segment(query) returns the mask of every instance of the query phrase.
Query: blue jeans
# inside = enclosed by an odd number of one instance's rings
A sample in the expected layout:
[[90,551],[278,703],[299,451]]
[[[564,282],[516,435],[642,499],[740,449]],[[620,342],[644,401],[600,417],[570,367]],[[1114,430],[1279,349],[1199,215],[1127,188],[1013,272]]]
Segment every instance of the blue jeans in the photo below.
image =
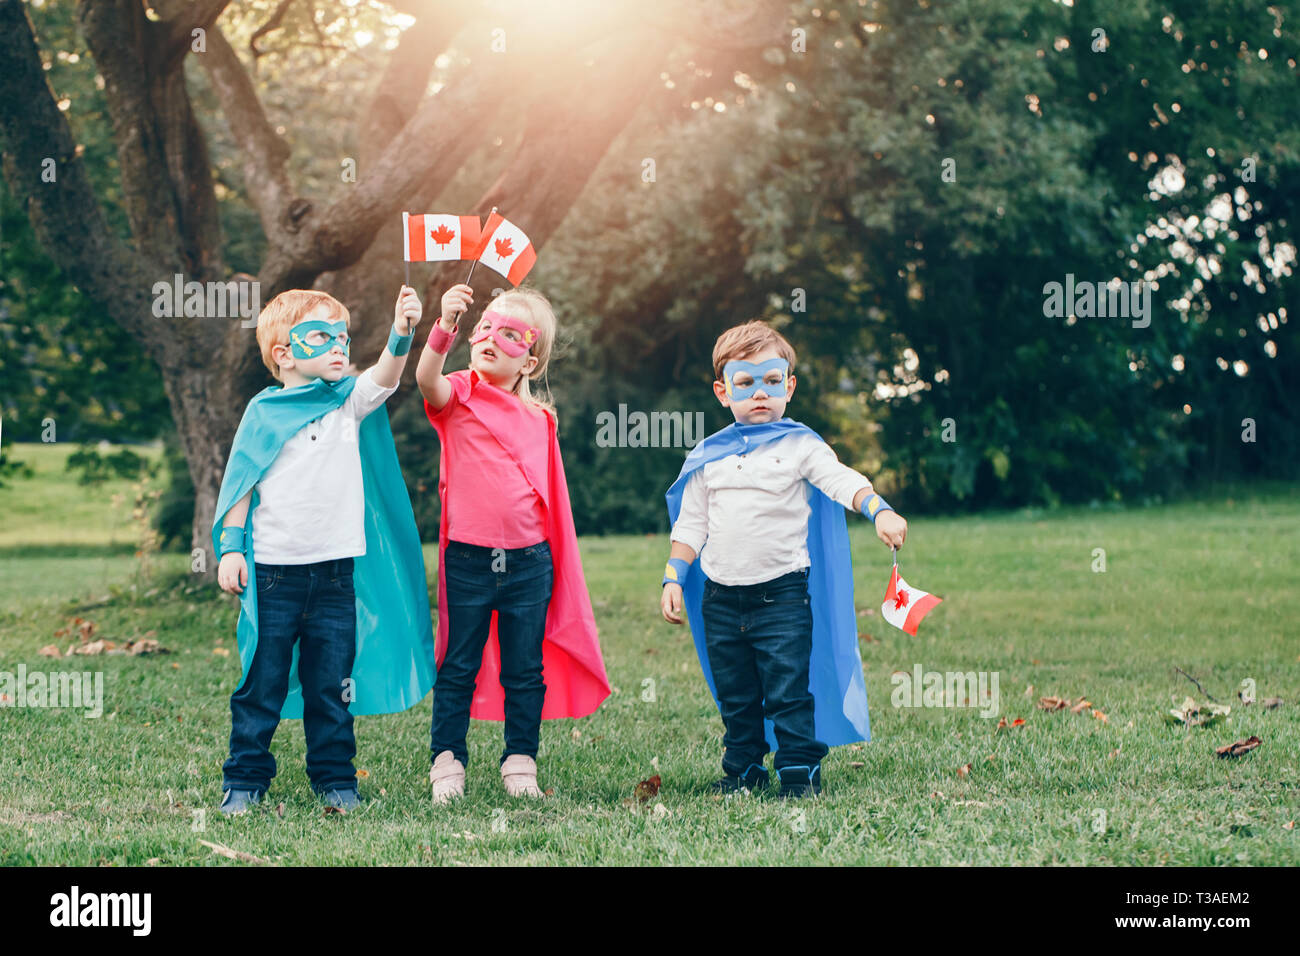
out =
[[299,649],[298,673],[303,690],[307,772],[314,790],[321,793],[331,789],[356,789],[354,721],[348,707],[345,681],[351,676],[356,646],[356,615],[352,557],[303,565],[255,565],[258,611],[258,643],[245,680],[231,698],[232,726],[229,757],[223,768],[223,787],[266,791],[276,772],[276,762],[269,749],[288,690],[288,677],[295,641]]
[[501,664],[500,682],[504,691],[505,745],[501,760],[514,753],[536,758],[544,696],[542,646],[553,581],[552,555],[548,541],[524,548],[504,549],[449,541],[443,559],[447,606],[439,610],[448,616],[448,644],[435,683],[431,735],[431,760],[447,749],[463,764],[468,764],[466,740],[471,703],[489,631],[492,612],[496,611]]
[[706,648],[725,730],[722,764],[727,774],[740,775],[752,764],[762,765],[768,751],[764,727],[764,716],[773,722],[778,748],[773,761],[777,769],[818,764],[829,748],[815,737],[814,701],[810,689],[812,615],[807,586],[807,568],[753,585],[726,586],[706,579],[702,604]]

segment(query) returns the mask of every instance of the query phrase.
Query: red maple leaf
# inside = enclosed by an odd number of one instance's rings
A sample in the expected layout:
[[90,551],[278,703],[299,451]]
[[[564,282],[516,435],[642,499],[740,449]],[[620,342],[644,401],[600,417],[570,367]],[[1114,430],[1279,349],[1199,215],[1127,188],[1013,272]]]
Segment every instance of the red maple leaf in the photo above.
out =
[[455,231],[451,230],[444,224],[440,224],[437,228],[430,231],[431,237],[436,244],[443,246],[449,243],[456,235]]
[[512,255],[513,250],[510,238],[499,239],[494,242],[494,247],[497,255],[502,258],[507,258]]
[[895,611],[908,604],[908,593],[904,590],[900,590],[896,592],[895,607]]

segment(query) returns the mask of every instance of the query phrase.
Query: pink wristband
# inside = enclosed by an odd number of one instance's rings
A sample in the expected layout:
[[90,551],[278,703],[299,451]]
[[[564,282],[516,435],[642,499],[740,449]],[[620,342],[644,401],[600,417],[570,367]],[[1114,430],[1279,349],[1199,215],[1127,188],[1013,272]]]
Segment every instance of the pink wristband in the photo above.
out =
[[439,354],[447,354],[450,350],[455,336],[458,332],[458,325],[450,332],[445,331],[439,322],[435,321],[428,337],[427,344],[428,348]]

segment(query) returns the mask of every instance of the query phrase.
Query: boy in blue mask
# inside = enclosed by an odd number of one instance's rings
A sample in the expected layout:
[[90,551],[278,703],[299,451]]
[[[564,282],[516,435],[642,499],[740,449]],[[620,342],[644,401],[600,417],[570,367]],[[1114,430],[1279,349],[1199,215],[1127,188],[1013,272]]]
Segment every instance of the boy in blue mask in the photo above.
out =
[[327,806],[346,811],[358,805],[353,715],[398,712],[421,701],[434,684],[434,652],[426,579],[418,531],[397,460],[384,403],[398,385],[422,307],[414,289],[402,287],[388,344],[373,367],[354,377],[349,374],[348,309],[326,293],[295,289],[276,296],[258,316],[257,339],[265,365],[282,385],[265,389],[250,401],[234,439],[217,504],[213,540],[219,554],[218,584],[242,599],[237,633],[243,677],[231,700],[230,755],[224,766],[222,813],[242,813],[260,801],[277,769],[269,745],[281,718],[303,718],[307,749],[306,763],[311,785]]
[[795,352],[785,338],[762,322],[755,321],[724,331],[714,346],[715,396],[735,417],[735,423],[706,438],[691,451],[667,498],[672,527],[670,556],[662,583],[661,611],[668,622],[680,625],[685,607],[701,664],[725,725],[722,779],[713,784],[715,792],[759,791],[770,784],[764,758],[772,749],[782,797],[814,796],[821,791],[820,762],[830,746],[869,739],[867,700],[858,645],[845,507],[861,512],[875,523],[878,538],[891,548],[903,545],[908,523],[877,494],[866,477],[839,462],[833,450],[811,429],[783,415],[795,389]]

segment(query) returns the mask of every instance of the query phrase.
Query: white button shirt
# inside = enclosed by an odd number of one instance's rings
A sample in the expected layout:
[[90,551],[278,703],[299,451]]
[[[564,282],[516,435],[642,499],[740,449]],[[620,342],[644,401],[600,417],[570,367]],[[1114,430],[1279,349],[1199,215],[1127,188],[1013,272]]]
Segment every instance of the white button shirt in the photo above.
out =
[[259,503],[253,513],[254,560],[260,564],[304,564],[365,555],[364,492],[358,437],[359,424],[397,389],[376,384],[370,369],[358,375],[356,384],[342,405],[305,425],[284,443],[276,458],[255,488]]
[[807,543],[809,483],[849,510],[858,490],[873,488],[869,479],[840,462],[830,446],[812,435],[797,434],[762,444],[749,453],[731,455],[704,465],[694,472],[684,488],[680,513],[671,533],[671,540],[687,544],[698,553],[704,574],[714,582],[726,585],[758,584],[810,565]]

